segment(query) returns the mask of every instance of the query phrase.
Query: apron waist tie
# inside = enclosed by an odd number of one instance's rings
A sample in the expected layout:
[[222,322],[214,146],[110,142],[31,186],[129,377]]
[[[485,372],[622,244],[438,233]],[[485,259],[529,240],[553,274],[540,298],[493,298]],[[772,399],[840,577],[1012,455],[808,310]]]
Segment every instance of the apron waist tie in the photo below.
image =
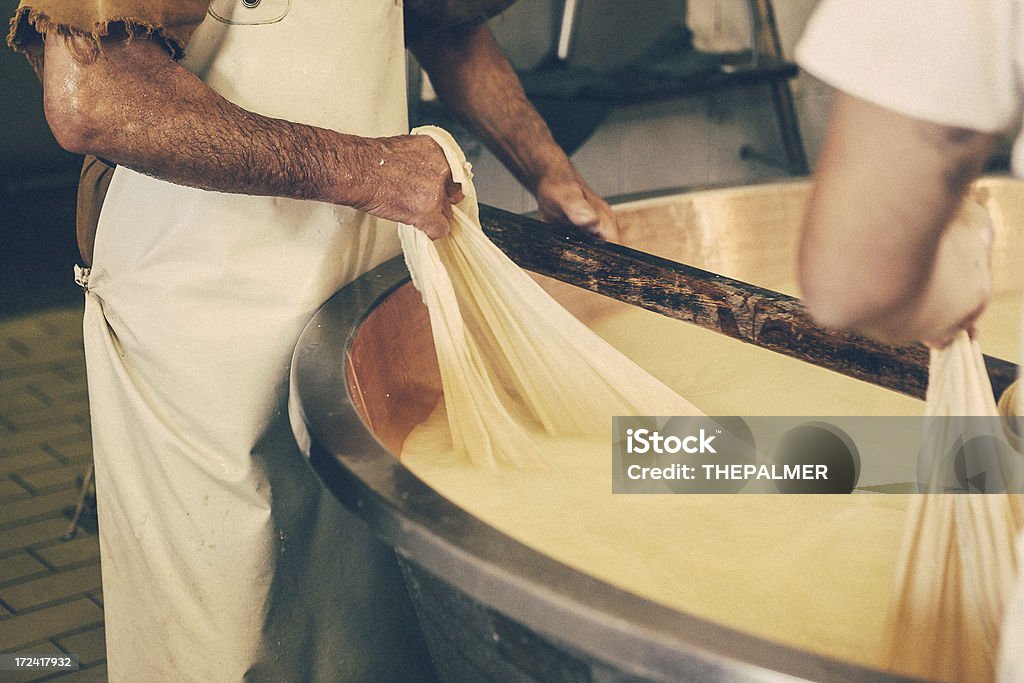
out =
[[89,277],[91,272],[91,268],[82,267],[75,264],[74,269],[75,283],[88,293],[89,290]]

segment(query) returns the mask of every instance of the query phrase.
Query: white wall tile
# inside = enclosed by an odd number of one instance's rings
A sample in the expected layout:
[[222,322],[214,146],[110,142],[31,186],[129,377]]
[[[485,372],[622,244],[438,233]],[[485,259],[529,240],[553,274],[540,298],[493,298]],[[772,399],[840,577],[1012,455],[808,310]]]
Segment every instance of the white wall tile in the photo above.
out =
[[[709,181],[713,184],[751,182],[787,175],[777,120],[769,101],[765,106],[768,95],[766,86],[754,87],[714,93],[711,111],[714,124],[711,129],[709,167],[708,171]],[[740,149],[748,145],[761,155],[776,161],[780,165],[774,165],[756,160],[741,159]]]
[[473,166],[474,182],[480,202],[516,213],[522,213],[529,210],[528,193],[492,153],[477,142],[471,152],[467,151],[467,158]]
[[808,94],[796,101],[796,105],[801,124],[801,130],[808,159],[813,166],[819,154],[826,133],[828,118],[834,94],[832,88],[827,88],[820,93]]
[[573,162],[595,191],[603,197],[622,193],[622,140],[623,132],[633,125],[632,121],[624,119],[622,111],[614,113],[572,157]]
[[[782,159],[781,140],[767,86],[754,86],[712,94],[616,109],[573,157],[573,161],[598,193],[608,196],[662,188],[731,182],[752,182],[781,175],[780,169],[738,157],[741,146],[750,145],[762,153]],[[515,65],[531,66],[549,51],[562,4],[556,0],[521,0],[491,25]],[[660,13],[688,7],[688,22],[705,48],[718,50],[743,49],[749,46],[750,27],[747,0],[664,0]],[[791,83],[808,159],[814,160],[822,141],[833,90],[805,73]],[[473,151],[476,177],[483,201],[514,211],[532,210],[533,201],[489,152]],[[784,53],[788,58],[818,0],[775,0],[773,4]],[[595,13],[580,24],[601,35],[614,35],[616,26],[622,24],[622,9],[609,0],[580,2],[581,11]],[[600,49],[584,36],[579,44],[591,52]],[[614,51],[622,46],[612,44],[606,48]]]
[[634,117],[622,132],[621,168],[623,193],[634,193],[647,190],[707,184],[708,178],[712,121],[708,116],[709,100],[708,95],[669,102],[636,106],[630,113]]

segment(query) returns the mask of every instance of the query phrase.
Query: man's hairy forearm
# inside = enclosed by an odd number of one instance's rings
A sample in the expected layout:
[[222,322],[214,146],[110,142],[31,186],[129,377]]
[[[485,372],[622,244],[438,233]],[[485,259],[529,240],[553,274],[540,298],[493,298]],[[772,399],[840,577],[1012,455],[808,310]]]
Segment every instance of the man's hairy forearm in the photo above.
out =
[[[814,187],[808,204],[800,250],[801,290],[812,316],[823,325],[854,329],[888,341],[902,341],[929,336],[973,312],[974,305],[957,294],[982,291],[982,287],[955,281],[958,273],[967,273],[968,253],[974,254],[976,241],[949,234],[948,228],[969,183],[979,172],[998,139],[994,134],[960,129],[915,119],[841,92],[836,97],[828,134],[818,161]],[[959,245],[938,261],[941,243]]]
[[473,26],[462,26],[432,37],[412,46],[413,51],[427,72],[441,100],[476,134],[484,141],[528,189],[535,190],[538,182],[547,173],[572,173],[571,164],[553,139],[545,123],[528,100],[514,71],[485,24]]
[[148,41],[111,42],[97,60],[86,65],[75,61],[58,36],[48,39],[44,78],[47,116],[59,141],[76,151],[92,153],[141,172],[184,185],[219,191],[310,199],[355,205],[372,202],[373,188],[367,176],[384,156],[382,146],[376,141],[255,114],[232,104],[168,58],[160,47]]
[[354,207],[379,217],[417,227],[435,238],[447,233],[450,204],[462,198],[441,148],[427,136],[396,135],[392,137],[366,138],[259,115],[234,105],[170,59],[162,47],[147,39],[106,41],[101,56],[89,63],[76,62],[61,36],[47,35],[44,71],[44,96],[47,118],[59,142],[72,151],[95,154],[143,173],[183,185],[225,192],[319,200]]
[[448,108],[498,156],[504,164],[537,199],[539,215],[542,219],[578,227],[605,239],[618,240],[617,222],[609,206],[586,183],[576,170],[563,150],[554,140],[546,124],[526,97],[517,76],[485,24],[460,26],[422,40],[411,47],[430,76],[437,93]]
[[[134,122],[145,130],[111,140],[103,156],[130,168],[174,182],[204,189],[327,201],[345,204],[356,204],[360,195],[358,168],[370,168],[369,157],[372,153],[370,141],[326,130],[249,113],[209,92],[184,103],[188,110],[167,116],[139,117]],[[176,150],[172,156],[163,152],[168,148]]]

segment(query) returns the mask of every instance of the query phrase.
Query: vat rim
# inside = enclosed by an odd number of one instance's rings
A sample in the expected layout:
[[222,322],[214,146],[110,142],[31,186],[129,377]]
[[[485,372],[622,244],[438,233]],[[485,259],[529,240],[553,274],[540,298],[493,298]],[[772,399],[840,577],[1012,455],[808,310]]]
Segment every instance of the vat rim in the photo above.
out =
[[385,449],[361,418],[350,395],[343,362],[360,327],[377,306],[409,280],[403,259],[399,256],[375,268],[339,290],[314,316],[300,336],[292,363],[292,400],[311,438],[309,453],[311,464],[333,495],[368,524],[375,535],[395,549],[400,556],[445,581],[485,606],[592,661],[603,663],[648,680],[746,680],[908,681],[912,679],[790,647],[655,603],[560,563],[520,543],[469,514],[425,484]]

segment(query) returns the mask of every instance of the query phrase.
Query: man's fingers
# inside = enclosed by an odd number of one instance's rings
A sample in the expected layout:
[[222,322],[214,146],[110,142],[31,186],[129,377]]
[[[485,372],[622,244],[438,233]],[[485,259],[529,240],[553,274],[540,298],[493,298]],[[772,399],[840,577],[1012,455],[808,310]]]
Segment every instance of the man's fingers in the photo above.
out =
[[608,241],[618,241],[619,237],[618,223],[614,214],[603,200],[597,199],[595,204],[585,198],[581,203],[575,205],[566,213],[572,224],[595,236]]
[[[415,226],[425,233],[430,239],[435,240],[446,236],[450,231],[449,217],[444,215],[438,215],[435,217],[424,221],[421,225]],[[447,206],[447,211],[450,215],[451,208]]]
[[619,242],[619,228],[616,220],[614,214],[609,213],[602,217],[601,221],[597,223],[594,229],[594,234],[606,241],[615,242]]
[[434,223],[423,227],[421,230],[432,240],[436,240],[446,236],[449,231],[447,224]]
[[933,349],[940,350],[945,348],[951,344],[955,340],[956,336],[955,334],[951,334],[933,339],[922,340],[922,343],[926,346]]
[[446,187],[446,191],[449,204],[457,204],[463,201],[465,198],[462,188],[461,183],[449,181]]
[[571,223],[579,227],[589,227],[596,226],[599,221],[599,215],[584,198],[580,198],[563,209],[566,216]]
[[619,237],[618,223],[614,214],[606,202],[598,196],[579,178],[557,179],[546,181],[542,181],[536,192],[541,219],[573,227],[607,241],[618,241]]

